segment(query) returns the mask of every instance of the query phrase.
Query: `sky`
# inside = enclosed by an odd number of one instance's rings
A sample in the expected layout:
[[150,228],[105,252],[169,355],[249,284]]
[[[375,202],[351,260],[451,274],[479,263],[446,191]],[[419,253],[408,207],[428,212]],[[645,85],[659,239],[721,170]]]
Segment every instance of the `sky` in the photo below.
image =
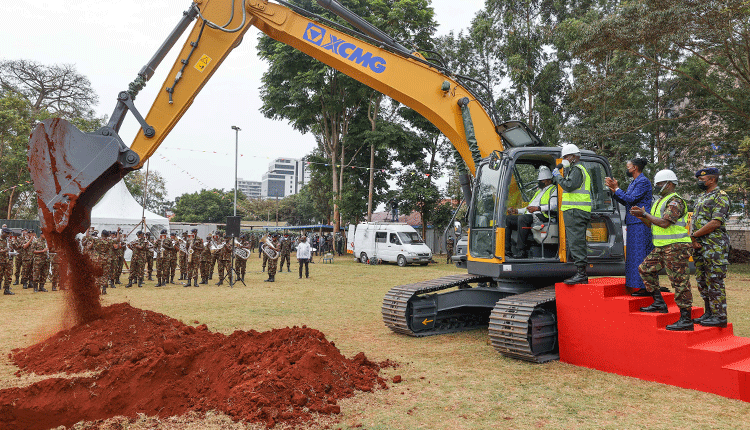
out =
[[[259,181],[274,158],[302,158],[316,147],[313,135],[296,132],[287,122],[267,119],[260,113],[261,101],[258,90],[267,65],[257,57],[255,46],[259,31],[253,27],[247,33],[242,44],[231,53],[197,97],[192,106],[150,159],[150,169],[158,171],[165,179],[169,199],[205,188],[233,189],[235,162],[235,131],[230,127],[239,126],[238,178]],[[94,109],[99,116],[110,116],[116,104],[117,94],[128,86],[174,27],[190,4],[190,0],[77,0],[70,2],[55,0],[16,0],[5,5],[7,19],[0,28],[0,60],[26,59],[45,64],[74,64],[79,73],[88,77],[100,101]],[[439,35],[468,28],[472,18],[483,6],[484,0],[432,0]],[[167,56],[135,101],[136,108],[145,117],[184,41],[185,35]],[[138,122],[129,113],[120,131],[121,137],[128,147],[139,130]]]

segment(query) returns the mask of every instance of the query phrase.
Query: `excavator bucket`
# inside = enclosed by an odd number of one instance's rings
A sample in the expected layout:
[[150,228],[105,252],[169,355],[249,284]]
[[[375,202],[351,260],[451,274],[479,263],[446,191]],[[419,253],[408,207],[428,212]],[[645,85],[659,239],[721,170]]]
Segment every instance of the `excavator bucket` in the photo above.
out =
[[42,230],[46,232],[83,232],[90,224],[91,209],[101,197],[138,163],[139,159],[138,155],[126,147],[115,131],[109,127],[104,127],[93,133],[84,133],[65,120],[57,118],[44,121],[37,125],[30,137],[28,157],[28,164],[37,194]]

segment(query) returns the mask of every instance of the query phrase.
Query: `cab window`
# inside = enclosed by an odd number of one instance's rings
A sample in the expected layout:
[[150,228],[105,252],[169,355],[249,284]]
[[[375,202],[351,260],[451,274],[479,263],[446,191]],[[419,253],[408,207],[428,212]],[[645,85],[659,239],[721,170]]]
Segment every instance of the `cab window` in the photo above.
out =
[[583,161],[584,166],[590,175],[592,188],[592,211],[605,212],[614,212],[614,204],[612,199],[605,184],[605,178],[607,175],[607,171],[605,167],[601,162],[595,161]]
[[399,245],[401,244],[396,234],[394,233],[390,233],[390,243],[392,244]]

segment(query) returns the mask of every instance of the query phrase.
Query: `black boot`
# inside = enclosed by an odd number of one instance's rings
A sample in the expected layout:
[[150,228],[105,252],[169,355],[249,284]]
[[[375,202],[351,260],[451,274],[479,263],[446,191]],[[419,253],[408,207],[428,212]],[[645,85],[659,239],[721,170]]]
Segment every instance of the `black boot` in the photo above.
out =
[[138,281],[138,287],[142,287],[144,280],[143,282],[143,278],[139,278]]
[[674,323],[666,326],[666,330],[677,331],[694,331],[694,325],[691,316],[691,308],[686,309],[680,308],[680,319]]
[[652,294],[654,301],[652,304],[647,307],[640,308],[640,312],[655,313],[668,313],[667,305],[664,301],[660,290],[656,289]]
[[704,299],[704,303],[705,305],[704,310],[704,314],[701,316],[692,320],[694,321],[692,322],[700,324],[703,321],[709,318],[713,315],[710,305],[709,300],[705,298]]
[[3,295],[13,295],[16,293],[14,293],[10,290],[10,286],[7,286],[6,284],[6,288],[4,290]]
[[106,295],[107,293],[107,287],[105,286],[103,287],[102,288],[101,295]]
[[22,288],[24,289],[28,289],[29,287],[29,282],[27,280],[23,280],[22,283]]
[[215,285],[219,286],[223,285],[223,276],[222,278],[221,276],[219,282]]
[[184,287],[190,287],[191,285],[191,279],[188,279],[188,280],[187,284],[184,284]]
[[34,292],[38,292],[38,289],[36,284],[32,282],[31,282],[29,283],[28,284],[28,288],[33,289]]
[[162,279],[161,277],[157,277],[157,285],[156,283],[155,287],[161,287],[162,285]]
[[648,292],[645,288],[639,288],[631,294],[631,296],[636,297],[647,297],[652,296],[652,293]]
[[722,317],[712,313],[712,316],[705,319],[699,323],[701,326],[708,327],[727,327],[727,317],[725,316]]
[[127,286],[126,284],[125,287],[126,288],[130,288],[132,286],[133,282],[132,281],[134,280],[130,279],[129,278]]
[[17,277],[16,276],[15,281],[13,284],[14,285],[19,285],[19,278]]
[[264,280],[264,282],[275,282],[274,276],[270,276],[268,279]]
[[204,277],[203,277],[201,281],[201,284],[208,284],[208,278]]
[[38,284],[37,288],[39,292],[47,292],[49,291],[44,288],[44,283],[40,283],[42,284]]
[[121,284],[121,282],[119,278],[117,280],[116,278],[115,284]]
[[109,287],[110,288],[116,288],[115,283],[115,281],[114,280],[110,280]]
[[171,277],[171,282],[169,283],[174,284],[175,284],[174,280],[174,276],[176,275],[172,274]]
[[193,282],[193,286],[196,287],[200,286],[199,285],[198,282],[198,278],[196,277],[195,277]]
[[588,278],[586,272],[586,266],[577,267],[577,272],[574,276],[563,281],[567,285],[584,284],[588,284]]
[[265,272],[265,267],[266,266],[262,267],[262,272]]

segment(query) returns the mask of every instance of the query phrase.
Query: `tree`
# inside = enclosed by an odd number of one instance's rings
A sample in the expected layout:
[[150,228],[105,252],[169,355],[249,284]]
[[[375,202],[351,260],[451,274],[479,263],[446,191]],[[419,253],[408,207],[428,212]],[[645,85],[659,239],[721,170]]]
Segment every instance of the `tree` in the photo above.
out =
[[45,112],[51,116],[64,118],[69,120],[78,119],[96,120],[93,108],[98,102],[98,97],[91,87],[91,83],[87,77],[78,73],[74,65],[69,64],[48,66],[30,60],[8,60],[0,62],[0,86],[3,90],[15,92],[28,101],[33,112],[38,115]]
[[398,182],[401,189],[398,195],[399,203],[399,212],[403,214],[409,214],[414,211],[419,212],[422,218],[422,236],[426,236],[426,229],[430,219],[442,197],[438,188],[430,179],[429,175],[423,172],[413,168],[408,168],[398,177]]
[[[175,214],[174,221],[178,222],[199,223],[222,223],[226,221],[226,216],[233,216],[234,204],[233,206],[234,190],[227,191],[214,189],[210,190],[204,189],[198,192],[180,195],[174,210]],[[246,198],[242,192],[237,194],[238,208],[237,215],[242,217],[243,213],[240,207],[241,201],[244,205]]]
[[[126,186],[135,199],[146,209],[158,214],[162,214],[164,206],[169,206],[166,188],[166,181],[158,171],[149,171],[147,179],[145,170],[139,170],[129,173],[124,179]],[[148,178],[148,183],[145,182]]]
[[[269,62],[269,70],[263,75],[261,93],[263,101],[262,111],[266,117],[287,120],[299,131],[315,133],[318,139],[319,149],[329,162],[333,195],[333,209],[334,231],[338,233],[340,221],[340,205],[344,185],[343,170],[351,165],[351,161],[363,148],[362,142],[351,142],[347,140],[350,123],[372,91],[353,79],[309,57],[293,48],[275,41],[266,36],[261,36],[258,46],[259,56]],[[426,0],[358,0],[349,2],[347,6],[360,16],[376,21],[383,26],[399,29],[399,36],[414,35],[414,41],[426,40],[435,27],[432,17],[432,9],[428,7]],[[295,3],[308,10],[313,10],[312,0],[300,0]],[[336,21],[341,19],[323,11],[324,16]]]
[[[35,209],[36,201],[27,163],[27,152],[28,138],[35,117],[27,100],[16,93],[6,90],[0,90],[0,214],[8,219],[15,218],[20,208],[27,206],[30,200]],[[33,215],[37,216],[35,210]]]

